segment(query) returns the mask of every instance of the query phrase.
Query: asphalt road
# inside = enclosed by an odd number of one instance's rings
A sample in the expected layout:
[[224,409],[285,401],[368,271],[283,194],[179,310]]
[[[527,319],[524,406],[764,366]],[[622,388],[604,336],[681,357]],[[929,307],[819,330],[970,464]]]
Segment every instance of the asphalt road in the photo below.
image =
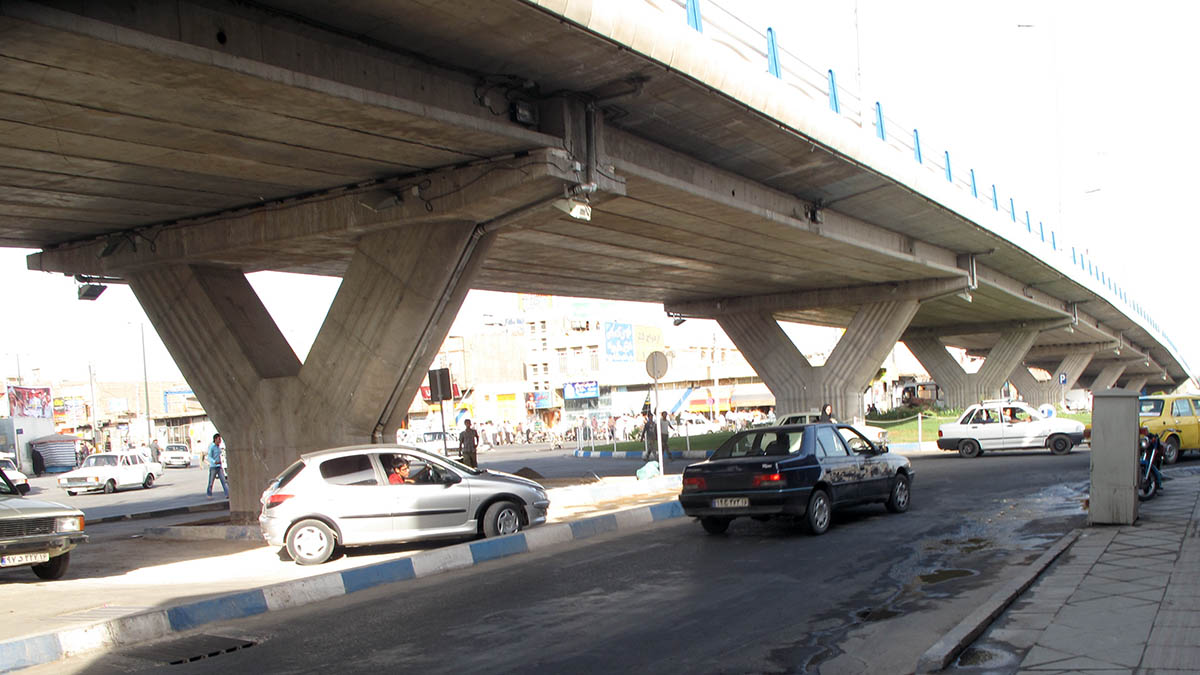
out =
[[[374,589],[319,604],[206,627],[202,634],[243,638],[255,645],[191,664],[169,666],[170,672],[374,672],[763,672],[910,673],[921,653],[983,600],[1017,563],[1028,563],[1061,534],[1082,523],[1089,457],[1086,451],[1059,458],[1044,452],[990,455],[970,461],[947,455],[917,460],[912,509],[903,515],[890,515],[879,505],[842,512],[828,534],[815,538],[784,524],[737,520],[725,536],[708,536],[691,519],[678,519],[628,534],[618,533],[437,576]],[[163,653],[197,651],[195,634],[58,665],[56,672],[132,672],[163,667]]]
[[[149,489],[138,487],[122,489],[112,494],[106,494],[102,492],[82,493],[71,496],[56,484],[59,474],[49,474],[30,478],[30,498],[42,499],[70,505],[83,511],[87,520],[95,520],[106,517],[192,505],[208,502],[205,493],[209,469],[197,465],[190,468],[172,468],[164,470],[164,475]],[[214,481],[214,494],[216,499],[223,499],[219,481]]]
[[[168,468],[151,489],[138,487],[119,490],[115,494],[93,493],[80,493],[72,497],[57,485],[57,475],[49,474],[30,479],[31,488],[30,497],[63,503],[83,510],[87,520],[201,504],[211,501],[206,496],[208,468],[197,465],[190,468]],[[547,444],[496,447],[479,456],[481,467],[513,473],[521,469],[530,469],[547,478],[558,478],[588,476],[593,473],[599,476],[632,476],[641,465],[638,461],[622,459],[582,459],[573,456],[574,444],[558,449]],[[678,473],[693,460],[671,460],[667,466],[668,473]],[[214,499],[223,499],[219,482],[213,481]]]

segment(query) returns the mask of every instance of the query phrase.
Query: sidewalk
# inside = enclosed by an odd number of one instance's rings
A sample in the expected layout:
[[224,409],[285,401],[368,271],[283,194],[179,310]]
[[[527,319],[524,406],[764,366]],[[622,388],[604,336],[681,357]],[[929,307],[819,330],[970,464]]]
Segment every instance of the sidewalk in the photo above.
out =
[[[1140,672],[1200,672],[1200,500],[1200,471],[1192,468],[1167,472],[1172,478],[1161,495],[1140,504],[1139,519],[1133,526],[1094,526],[1081,530],[1072,544],[950,667],[954,672],[1021,673]],[[936,664],[923,662],[923,671],[934,670]]]

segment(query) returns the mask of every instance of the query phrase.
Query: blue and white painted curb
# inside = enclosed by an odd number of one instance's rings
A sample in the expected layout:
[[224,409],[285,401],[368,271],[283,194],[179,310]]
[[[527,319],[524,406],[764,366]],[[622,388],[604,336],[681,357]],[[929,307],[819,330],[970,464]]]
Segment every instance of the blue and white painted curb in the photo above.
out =
[[[644,527],[660,521],[684,516],[680,503],[674,500],[565,523],[548,524],[508,536],[469,542],[421,552],[410,557],[391,560],[360,567],[223,595],[203,600],[131,615],[87,626],[0,642],[0,673],[52,662],[91,651],[138,643],[193,629],[212,622],[232,620],[304,605],[368,589],[378,585],[405,581],[468,567],[485,562],[613,532]],[[676,475],[648,482],[679,481]]]
[[[573,453],[575,457],[586,458],[608,458],[641,460],[643,455],[642,450],[632,451],[588,450],[577,449]],[[706,459],[713,451],[694,450],[686,451],[670,450],[668,454],[670,459]]]

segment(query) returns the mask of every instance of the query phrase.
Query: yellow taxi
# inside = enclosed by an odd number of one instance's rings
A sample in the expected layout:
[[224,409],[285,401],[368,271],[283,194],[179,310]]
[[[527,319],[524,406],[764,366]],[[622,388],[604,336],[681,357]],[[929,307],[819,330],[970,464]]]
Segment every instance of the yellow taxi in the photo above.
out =
[[1168,464],[1176,463],[1182,450],[1200,450],[1200,395],[1148,395],[1139,398],[1139,416],[1141,425],[1159,436],[1164,452],[1163,461]]

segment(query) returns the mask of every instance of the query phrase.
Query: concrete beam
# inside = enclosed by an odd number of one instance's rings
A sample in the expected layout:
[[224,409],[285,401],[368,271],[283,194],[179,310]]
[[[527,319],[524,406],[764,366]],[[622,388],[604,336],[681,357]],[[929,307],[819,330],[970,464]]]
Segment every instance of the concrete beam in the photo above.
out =
[[136,229],[128,235],[114,235],[31,254],[26,261],[30,270],[120,277],[142,268],[170,264],[220,265],[248,272],[266,269],[282,269],[279,261],[334,260],[342,267],[353,254],[356,240],[363,235],[392,228],[403,223],[430,222],[484,222],[500,214],[561,196],[565,187],[577,185],[585,178],[566,151],[546,147],[522,157],[505,157],[460,168],[412,175],[365,186],[351,186],[300,199],[282,201],[187,221]]
[[846,419],[862,418],[862,393],[918,308],[918,300],[910,299],[866,304],[860,308],[824,365],[815,368],[806,360],[769,312],[728,313],[717,316],[718,323],[763,379],[776,398],[776,407],[780,414],[816,409],[825,403],[833,403],[836,416]]
[[666,313],[697,318],[708,318],[731,313],[762,312],[771,313],[827,307],[843,307],[885,302],[899,302],[909,300],[923,302],[967,290],[968,278],[964,276],[895,283],[873,284],[853,287],[693,301],[664,304]]
[[1033,331],[1038,332],[1055,329],[1070,324],[1070,319],[1044,319],[1040,320],[1029,320],[967,323],[930,327],[912,328],[906,331],[903,339],[914,338],[1001,333],[1000,334],[1016,331]]
[[[1117,342],[1068,343],[1045,345],[1038,345],[1031,348],[1026,356],[1026,360],[1036,360],[1080,354],[1095,354],[1107,350],[1111,350],[1117,347]],[[978,355],[986,355],[985,349]],[[975,350],[971,350],[972,355],[976,355]]]

